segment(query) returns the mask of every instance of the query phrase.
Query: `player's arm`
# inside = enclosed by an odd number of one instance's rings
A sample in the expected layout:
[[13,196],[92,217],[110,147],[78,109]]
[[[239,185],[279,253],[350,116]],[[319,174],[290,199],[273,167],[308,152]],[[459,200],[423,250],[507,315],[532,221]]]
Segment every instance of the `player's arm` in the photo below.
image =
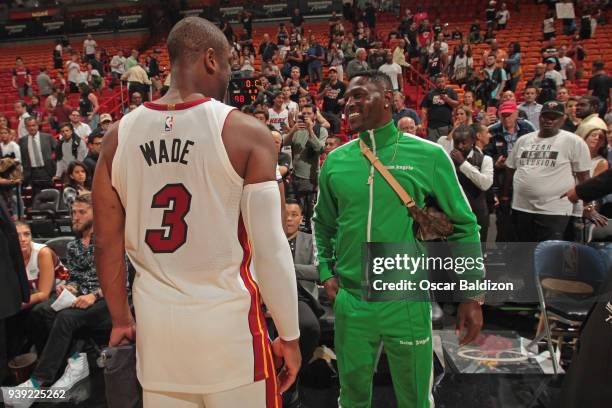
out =
[[297,303],[297,286],[291,253],[288,242],[283,231],[281,220],[281,201],[275,175],[275,166],[277,159],[277,153],[267,128],[249,116],[237,112],[231,114],[227,121],[222,135],[233,166],[244,179],[244,187],[241,202],[241,214],[252,246],[254,263],[257,267],[258,280],[263,299],[273,319],[279,334],[273,345],[274,353],[284,359],[285,367],[281,375],[280,391],[284,393],[294,381],[301,366],[301,358],[299,350],[299,333]]
[[284,340],[293,340],[299,337],[297,314],[297,298],[296,283],[291,253],[288,242],[283,232],[281,220],[281,203],[275,172],[277,157],[272,138],[264,126],[249,117],[235,113],[226,124],[226,131],[236,134],[249,135],[246,166],[244,174],[244,187],[241,205],[242,216],[253,247],[253,257],[263,298],[274,320],[280,335]]
[[109,343],[112,346],[134,340],[135,333],[134,322],[128,303],[126,284],[125,246],[124,241],[125,216],[123,207],[116,192],[112,186],[111,177],[112,161],[118,144],[118,122],[106,133],[94,177],[93,190],[95,244],[95,263],[101,287],[112,319],[113,329]]

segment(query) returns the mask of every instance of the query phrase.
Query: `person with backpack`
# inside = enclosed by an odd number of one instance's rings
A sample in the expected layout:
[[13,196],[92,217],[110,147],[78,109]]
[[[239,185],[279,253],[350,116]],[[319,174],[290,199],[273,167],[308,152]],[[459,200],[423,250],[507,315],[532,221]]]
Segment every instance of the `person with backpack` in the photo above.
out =
[[508,78],[505,69],[496,66],[496,56],[489,54],[486,58],[486,65],[484,69],[485,76],[485,80],[488,86],[487,86],[489,97],[488,106],[496,106],[500,95],[504,88]]
[[87,156],[88,150],[86,145],[82,140],[75,132],[72,123],[65,123],[60,126],[61,137],[59,140],[56,149],[56,158],[57,164],[56,173],[54,178],[58,180],[62,178],[66,172],[70,163],[75,160],[82,161]]

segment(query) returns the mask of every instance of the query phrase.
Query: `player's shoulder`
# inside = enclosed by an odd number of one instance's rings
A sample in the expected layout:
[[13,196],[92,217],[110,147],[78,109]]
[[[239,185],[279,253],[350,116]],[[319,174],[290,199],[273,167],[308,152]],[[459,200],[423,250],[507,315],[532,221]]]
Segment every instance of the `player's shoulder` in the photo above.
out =
[[442,154],[446,154],[443,146],[436,142],[431,141],[426,139],[409,133],[403,132],[399,140],[402,145],[408,146],[412,149],[418,149],[425,152],[433,155]]
[[353,153],[354,151],[359,149],[359,137],[349,141],[338,147],[329,153],[326,158],[326,161],[331,160],[332,162],[336,160],[340,160],[344,157]]
[[254,118],[253,116],[245,114],[237,109],[234,109],[229,112],[224,124],[222,132],[224,138],[228,137],[232,140],[244,140],[248,144],[268,144],[273,140],[269,129],[260,121]]

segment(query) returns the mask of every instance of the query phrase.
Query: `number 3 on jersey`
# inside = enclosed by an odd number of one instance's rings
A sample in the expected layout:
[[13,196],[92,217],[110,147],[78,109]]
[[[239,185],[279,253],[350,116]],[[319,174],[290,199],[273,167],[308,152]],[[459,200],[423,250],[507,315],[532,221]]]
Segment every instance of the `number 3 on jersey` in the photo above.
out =
[[192,195],[181,182],[177,184],[167,184],[154,195],[152,201],[151,208],[167,208],[163,214],[161,226],[167,229],[150,229],[146,230],[145,241],[150,248],[155,253],[173,253],[178,249],[186,242],[188,227],[185,218],[190,209]]

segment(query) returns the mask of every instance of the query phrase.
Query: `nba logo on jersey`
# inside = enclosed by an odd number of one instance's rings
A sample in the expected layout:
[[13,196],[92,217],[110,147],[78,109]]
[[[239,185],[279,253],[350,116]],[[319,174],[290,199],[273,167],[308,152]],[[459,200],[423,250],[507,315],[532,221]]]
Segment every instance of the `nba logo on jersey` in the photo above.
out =
[[173,116],[167,116],[165,119],[165,129],[163,129],[167,132],[169,132],[173,130],[174,119]]

